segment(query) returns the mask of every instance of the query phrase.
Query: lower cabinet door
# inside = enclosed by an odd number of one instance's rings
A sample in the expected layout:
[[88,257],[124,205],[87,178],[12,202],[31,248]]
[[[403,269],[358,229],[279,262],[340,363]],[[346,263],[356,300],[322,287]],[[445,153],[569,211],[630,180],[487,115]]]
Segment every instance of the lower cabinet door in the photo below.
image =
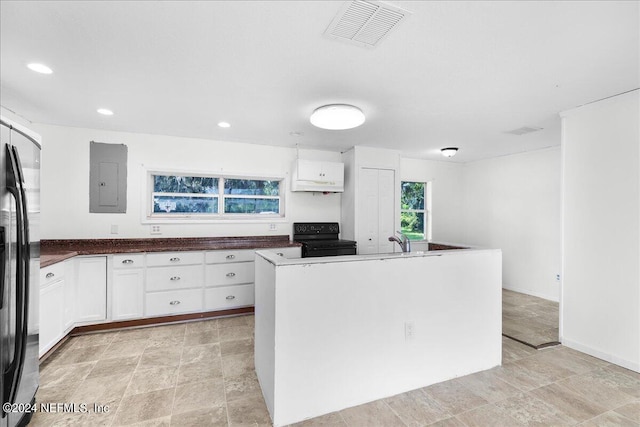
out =
[[62,337],[63,333],[63,319],[64,297],[64,280],[61,280],[56,283],[50,285],[40,290],[40,308],[39,317],[40,321],[39,340],[39,355],[41,356],[54,346]]
[[85,322],[102,321],[106,319],[106,256],[93,257],[79,258],[75,259],[75,271],[76,317],[76,322]]
[[228,309],[253,305],[255,300],[254,293],[254,284],[245,284],[243,285],[207,288],[205,290],[205,310],[219,310]]
[[190,290],[164,291],[162,292],[148,292],[146,295],[146,316],[151,316],[170,315],[184,313],[201,311],[203,309],[202,296],[202,289],[192,289]]
[[144,315],[143,311],[144,285],[144,273],[143,269],[124,269],[120,270],[114,270],[113,274],[112,293],[112,320],[120,320],[140,318]]

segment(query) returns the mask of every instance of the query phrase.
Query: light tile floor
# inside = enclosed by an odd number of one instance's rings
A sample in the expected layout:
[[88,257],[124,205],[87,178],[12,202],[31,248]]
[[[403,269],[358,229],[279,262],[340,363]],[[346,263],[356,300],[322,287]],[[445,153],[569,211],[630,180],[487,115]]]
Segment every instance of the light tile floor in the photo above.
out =
[[537,348],[559,344],[559,303],[512,291],[503,289],[502,295],[503,319],[503,335]]
[[[40,389],[37,396],[38,402],[85,403],[91,410],[94,403],[110,406],[109,413],[36,413],[32,426],[271,426],[255,373],[253,359],[253,316],[238,317],[74,337],[42,364]],[[640,426],[640,374],[619,367],[562,346],[536,350],[503,337],[503,366],[337,412],[300,423],[296,426],[461,426]]]

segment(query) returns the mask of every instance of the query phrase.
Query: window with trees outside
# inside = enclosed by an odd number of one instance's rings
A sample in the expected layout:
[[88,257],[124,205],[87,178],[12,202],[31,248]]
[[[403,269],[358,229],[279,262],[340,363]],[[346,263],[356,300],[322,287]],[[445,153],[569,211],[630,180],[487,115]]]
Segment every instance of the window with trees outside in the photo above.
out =
[[425,240],[429,238],[429,229],[428,224],[429,220],[428,197],[428,183],[422,182],[413,182],[403,181],[401,184],[401,232],[407,236],[410,240]]
[[235,177],[150,173],[150,217],[165,217],[195,217],[216,219],[236,217],[248,218],[284,216],[284,212],[281,194],[282,179],[260,179],[240,177]]

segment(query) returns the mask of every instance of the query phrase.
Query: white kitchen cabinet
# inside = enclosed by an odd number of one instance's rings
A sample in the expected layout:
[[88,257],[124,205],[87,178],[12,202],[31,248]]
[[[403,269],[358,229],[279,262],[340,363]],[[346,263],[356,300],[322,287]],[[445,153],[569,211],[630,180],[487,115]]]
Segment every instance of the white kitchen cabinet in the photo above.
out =
[[40,288],[39,327],[39,355],[41,356],[48,351],[63,337],[64,331],[65,301],[65,288],[64,265],[60,263],[40,269]]
[[251,284],[246,284],[234,286],[230,286],[214,287],[205,289],[205,310],[222,310],[241,307],[250,306],[254,304],[255,297],[254,294],[254,286],[252,282]]
[[[117,321],[218,310],[224,310],[252,306],[254,302],[254,269],[255,249],[234,249],[228,250],[120,254],[101,256],[81,256],[41,269],[40,310],[40,352],[41,356],[58,342],[75,326],[112,321]],[[300,258],[301,247],[281,247],[277,248],[264,248],[287,258]]]
[[113,258],[113,269],[111,287],[111,320],[124,320],[144,317],[144,254],[129,254],[127,255],[115,255]]
[[344,189],[344,164],[337,162],[316,161],[297,159],[294,163],[292,175],[292,191],[325,191],[342,192]]
[[146,258],[146,263],[147,267],[164,266],[193,265],[203,264],[203,252],[158,252],[156,253],[147,253]]
[[201,311],[203,307],[204,261],[204,252],[176,252],[146,253],[146,264],[145,307],[144,316],[152,316],[169,315]]
[[76,322],[89,322],[102,321],[106,319],[106,293],[107,289],[106,284],[106,256],[98,256],[96,257],[79,257],[74,259],[75,265],[75,274],[74,274],[76,301]]
[[278,255],[282,256],[285,258],[291,259],[296,258],[300,258],[301,256],[301,247],[286,247],[282,248],[264,249],[266,250],[274,252]]
[[253,287],[255,250],[228,250],[208,251],[206,255],[204,301],[204,310],[219,310],[236,308],[253,305],[254,297]]
[[344,178],[344,163],[316,161],[297,159],[297,180],[318,181],[338,181],[342,182]]
[[205,275],[207,285],[216,286],[221,286],[245,283],[253,283],[254,279],[254,261],[243,262],[218,264],[207,265]]
[[146,310],[145,314],[149,317],[167,315],[173,315],[185,313],[202,311],[203,307],[203,299],[202,288],[190,289],[173,291],[151,292],[146,293]]
[[251,249],[242,249],[240,250],[224,250],[210,251],[206,252],[205,257],[205,262],[208,264],[231,263],[236,262],[253,261],[255,254],[255,250]]

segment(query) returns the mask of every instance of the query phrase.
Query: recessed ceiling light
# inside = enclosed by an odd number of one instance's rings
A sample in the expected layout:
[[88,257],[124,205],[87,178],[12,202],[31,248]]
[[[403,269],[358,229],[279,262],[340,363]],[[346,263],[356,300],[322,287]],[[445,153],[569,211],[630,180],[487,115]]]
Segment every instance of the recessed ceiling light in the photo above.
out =
[[217,125],[222,128],[227,128],[231,127],[230,123],[226,122],[219,122]]
[[111,110],[103,108],[100,108],[96,110],[98,113],[103,115],[110,116],[114,114]]
[[362,125],[365,121],[365,115],[359,108],[352,105],[342,104],[331,104],[317,108],[312,114],[309,121],[315,126],[323,129],[336,130],[342,130],[354,128]]
[[30,70],[43,74],[52,74],[52,69],[47,66],[43,64],[37,63],[30,63],[26,65]]
[[456,147],[449,147],[441,149],[441,151],[442,155],[446,157],[452,157],[457,154],[458,148]]

